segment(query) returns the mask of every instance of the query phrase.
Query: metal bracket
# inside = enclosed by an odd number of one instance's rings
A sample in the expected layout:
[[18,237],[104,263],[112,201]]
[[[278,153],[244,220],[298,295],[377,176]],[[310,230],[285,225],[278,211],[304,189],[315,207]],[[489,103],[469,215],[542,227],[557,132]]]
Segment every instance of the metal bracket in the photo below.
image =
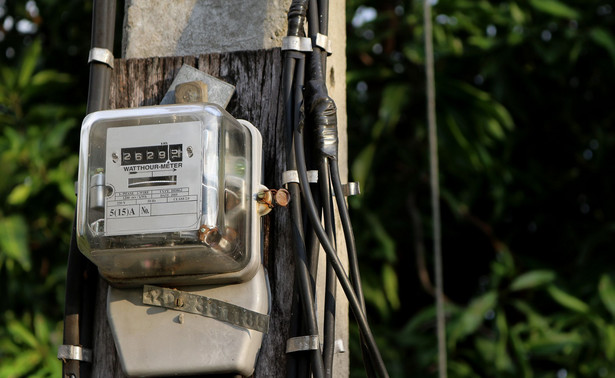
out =
[[[286,185],[289,183],[299,183],[299,176],[297,170],[291,170],[283,172],[282,177],[282,185]],[[306,172],[308,177],[308,182],[312,184],[318,182],[318,170],[310,170]]]
[[143,289],[143,294],[142,298],[143,304],[161,307],[204,316],[245,328],[252,329],[263,333],[267,333],[269,325],[269,316],[235,305],[215,299],[182,291],[149,285],[145,285]]
[[75,360],[79,361],[92,362],[92,350],[84,348],[79,346],[69,345],[59,345],[58,350],[57,358],[64,361],[67,360]]
[[89,51],[88,64],[94,61],[106,64],[113,69],[114,67],[114,57],[111,51],[107,49],[94,47]]
[[312,42],[310,38],[294,36],[287,36],[282,39],[282,51],[287,51],[287,50],[303,52],[312,52]]
[[335,341],[334,348],[334,353],[340,353],[338,354],[345,353],[346,353],[346,350],[342,339],[338,339]]
[[287,340],[286,349],[286,353],[290,353],[302,351],[318,350],[319,346],[319,342],[318,335],[310,335],[306,336],[293,337]]
[[[344,196],[350,196],[359,195],[360,193],[360,186],[358,182],[350,182],[342,185],[342,191]],[[335,195],[334,192],[333,195]]]
[[315,37],[313,37],[313,46],[318,47],[327,52],[327,55],[332,55],[332,48],[331,41],[327,36],[320,33],[317,33]]

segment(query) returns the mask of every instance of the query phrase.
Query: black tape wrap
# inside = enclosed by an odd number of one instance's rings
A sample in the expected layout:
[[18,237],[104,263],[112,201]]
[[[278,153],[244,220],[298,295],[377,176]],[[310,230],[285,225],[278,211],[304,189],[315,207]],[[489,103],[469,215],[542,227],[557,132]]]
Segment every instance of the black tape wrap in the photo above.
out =
[[334,100],[327,94],[326,84],[321,80],[312,80],[307,83],[306,92],[308,102],[309,118],[313,123],[317,150],[324,156],[328,158],[337,158],[338,150],[337,111]]
[[304,24],[306,16],[308,1],[306,0],[293,0],[290,6],[288,14],[288,29],[287,36],[300,36],[300,33],[303,33]]

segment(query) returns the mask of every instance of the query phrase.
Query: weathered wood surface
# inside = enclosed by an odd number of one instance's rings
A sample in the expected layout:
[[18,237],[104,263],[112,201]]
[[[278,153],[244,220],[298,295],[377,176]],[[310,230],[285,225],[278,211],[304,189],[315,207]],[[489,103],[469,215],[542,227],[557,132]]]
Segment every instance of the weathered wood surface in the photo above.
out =
[[[116,60],[111,86],[111,98],[110,105],[111,109],[155,105],[160,102],[182,64],[188,64],[236,86],[236,92],[226,110],[235,117],[248,120],[259,129],[263,137],[264,164],[265,168],[264,184],[271,188],[279,188],[281,175],[285,165],[284,148],[283,113],[280,99],[281,93],[281,54],[279,49],[202,55],[197,57],[175,57]],[[271,285],[272,303],[269,334],[265,335],[254,377],[281,377],[285,375],[285,346],[288,334],[294,275],[294,265],[288,228],[290,220],[286,209],[277,209],[264,218],[264,259]],[[106,317],[106,301],[107,283],[101,279],[98,288],[96,307],[93,372],[93,377],[125,377],[122,372]]]

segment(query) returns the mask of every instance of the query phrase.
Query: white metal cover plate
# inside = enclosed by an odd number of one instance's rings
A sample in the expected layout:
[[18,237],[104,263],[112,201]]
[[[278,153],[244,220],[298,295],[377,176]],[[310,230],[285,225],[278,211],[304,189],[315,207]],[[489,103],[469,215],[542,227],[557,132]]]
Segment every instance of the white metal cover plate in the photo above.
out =
[[142,233],[152,233],[195,230],[199,227],[200,213],[202,197],[202,160],[201,123],[196,121],[182,123],[136,126],[112,127],[107,130],[106,161],[105,172],[106,186],[113,191],[105,199],[105,235],[109,236]]

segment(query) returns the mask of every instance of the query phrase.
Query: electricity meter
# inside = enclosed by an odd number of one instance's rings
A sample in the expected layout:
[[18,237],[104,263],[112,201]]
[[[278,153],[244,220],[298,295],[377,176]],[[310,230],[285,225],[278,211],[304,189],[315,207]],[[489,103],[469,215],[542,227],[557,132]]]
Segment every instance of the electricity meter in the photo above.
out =
[[83,122],[81,136],[77,218],[77,241],[80,250],[99,267],[101,274],[115,286],[135,286],[147,283],[180,285],[243,282],[253,277],[260,265],[260,233],[257,227],[258,221],[256,196],[261,186],[261,136],[257,129],[246,121],[238,121],[216,104],[181,104],[95,112],[87,116]]

